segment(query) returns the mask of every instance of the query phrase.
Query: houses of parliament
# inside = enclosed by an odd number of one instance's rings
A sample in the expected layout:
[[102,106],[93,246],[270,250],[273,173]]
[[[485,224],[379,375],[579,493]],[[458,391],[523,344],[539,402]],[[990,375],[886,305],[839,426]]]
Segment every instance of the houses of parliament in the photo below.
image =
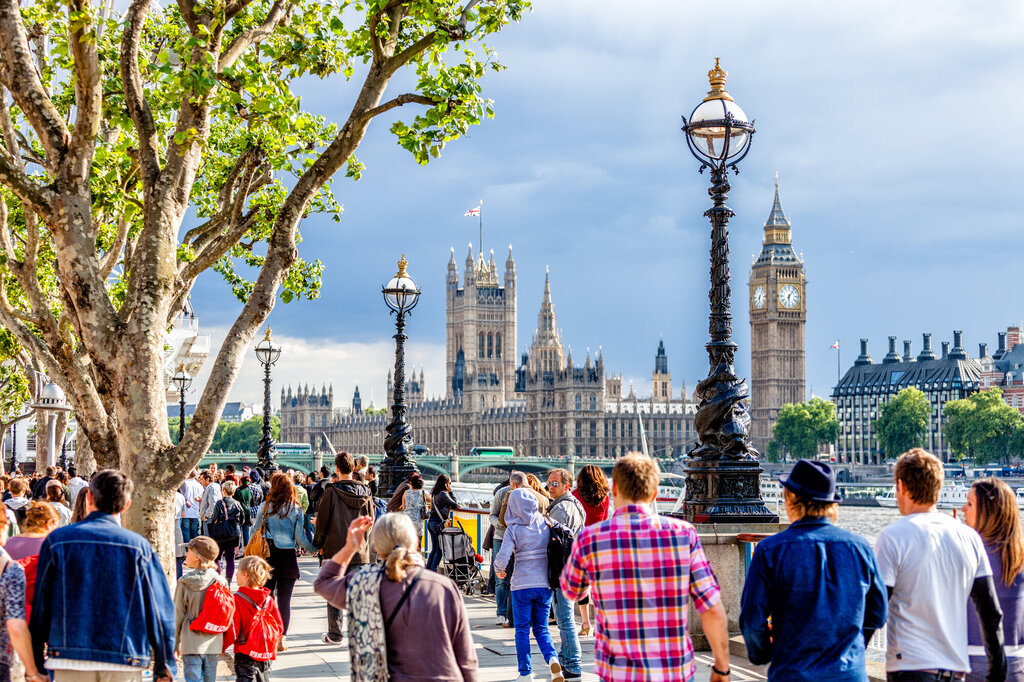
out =
[[[694,417],[697,407],[695,396],[688,394],[685,380],[674,385],[663,340],[654,351],[651,396],[637,396],[631,386],[624,396],[621,375],[608,372],[601,351],[579,363],[564,344],[557,323],[550,273],[545,273],[544,287],[530,344],[518,358],[517,273],[511,245],[500,278],[492,250],[489,260],[469,247],[461,279],[453,248],[446,269],[446,374],[442,397],[427,397],[423,372],[407,381],[407,416],[415,444],[428,447],[433,452],[466,454],[475,446],[512,445],[519,455],[536,456],[616,457],[641,448],[641,419],[651,454],[680,457],[695,445]],[[775,200],[764,228],[763,248],[750,273],[752,441],[762,453],[780,406],[804,400],[804,326],[806,318],[805,285],[802,261],[792,249],[789,224],[782,210],[776,182]],[[335,410],[333,389],[281,389],[281,440],[288,442],[308,442],[317,450],[328,451],[326,439],[338,450],[372,454],[382,450],[384,431],[392,416],[365,414],[357,387],[347,415]],[[388,396],[392,394],[392,376],[388,373]]]

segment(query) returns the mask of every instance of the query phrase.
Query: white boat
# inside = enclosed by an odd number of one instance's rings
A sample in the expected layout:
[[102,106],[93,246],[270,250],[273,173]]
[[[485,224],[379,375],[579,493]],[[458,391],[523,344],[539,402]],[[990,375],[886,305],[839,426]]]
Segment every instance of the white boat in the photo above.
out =
[[883,494],[875,498],[881,507],[892,508],[896,508],[897,505],[895,495],[895,489],[893,488]]
[[[946,481],[942,487],[937,505],[938,509],[951,510],[960,510],[966,503],[970,486],[960,482],[954,482]],[[897,508],[894,488],[876,498],[880,506],[890,508]],[[1018,508],[1024,512],[1024,488],[1016,488],[1015,493]]]

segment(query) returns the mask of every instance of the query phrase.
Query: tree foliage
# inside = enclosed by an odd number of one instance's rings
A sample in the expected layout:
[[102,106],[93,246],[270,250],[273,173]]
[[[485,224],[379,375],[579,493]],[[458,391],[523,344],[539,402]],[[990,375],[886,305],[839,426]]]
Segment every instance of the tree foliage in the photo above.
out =
[[926,395],[917,388],[909,387],[900,391],[897,395],[878,407],[878,417],[873,423],[873,431],[881,449],[887,458],[892,459],[912,448],[924,446],[932,410]]
[[[529,0],[181,0],[161,6],[150,0],[129,0],[120,14],[111,3],[0,0],[0,323],[64,390],[75,410],[80,436],[87,438],[100,466],[119,466],[135,479],[138,493],[126,521],[152,539],[170,565],[166,541],[172,491],[211,445],[226,398],[253,338],[278,299],[318,296],[323,265],[299,257],[299,223],[314,212],[340,219],[341,208],[329,184],[338,170],[357,180],[365,169],[354,154],[375,119],[386,115],[396,141],[422,165],[492,111],[479,82],[485,71],[503,68],[483,41],[529,10]],[[163,348],[165,332],[186,303],[198,276],[211,268],[222,276],[240,301],[240,311],[221,346],[186,437],[176,446],[168,436]],[[352,104],[337,120],[305,110],[295,92],[298,82],[322,80]],[[393,79],[409,89],[385,96]]]
[[[240,422],[219,421],[209,452],[247,453],[255,453],[258,449],[260,439],[262,435],[263,417],[258,415]],[[280,418],[276,416],[271,416],[271,437],[276,441],[280,439]],[[177,439],[179,418],[175,417],[169,419],[169,430],[172,441],[176,443]],[[186,417],[185,422],[186,432],[189,427],[190,418]]]
[[972,394],[964,399],[947,402],[943,410],[944,420],[943,435],[952,452],[959,457],[972,459],[975,463],[981,465],[998,462],[1009,462],[1011,457],[1024,457],[1024,417],[1013,407],[1005,403],[998,387]]
[[774,448],[777,457],[779,447],[783,448],[790,454],[798,458],[813,458],[817,453],[820,446],[834,442],[838,436],[839,427],[834,403],[820,398],[816,397],[805,403],[793,403],[784,405],[780,410],[777,420],[773,427],[773,440],[776,444]]

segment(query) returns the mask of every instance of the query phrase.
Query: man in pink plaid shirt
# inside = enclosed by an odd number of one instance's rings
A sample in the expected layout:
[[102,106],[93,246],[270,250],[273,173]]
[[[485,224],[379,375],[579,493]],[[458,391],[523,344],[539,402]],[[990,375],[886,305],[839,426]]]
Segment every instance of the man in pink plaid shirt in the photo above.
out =
[[693,526],[683,521],[657,515],[653,507],[660,475],[656,461],[637,452],[622,457],[614,466],[612,492],[616,511],[609,520],[584,528],[575,541],[570,559],[561,576],[560,585],[567,600],[578,600],[590,587],[597,615],[595,671],[602,680],[625,682],[678,680],[691,681],[695,673],[692,643],[688,634],[687,613],[690,599],[697,609],[715,659],[710,682],[729,682],[730,676],[726,614],[720,600],[720,588]]

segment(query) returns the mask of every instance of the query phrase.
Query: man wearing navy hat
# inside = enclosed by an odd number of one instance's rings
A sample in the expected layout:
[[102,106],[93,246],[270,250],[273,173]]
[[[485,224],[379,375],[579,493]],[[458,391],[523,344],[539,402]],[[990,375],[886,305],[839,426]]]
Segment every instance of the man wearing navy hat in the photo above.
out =
[[788,477],[779,477],[784,490],[786,512],[791,524],[787,530],[761,541],[756,547],[746,579],[741,604],[740,624],[750,663],[769,664],[768,679],[794,681],[867,682],[864,649],[874,632],[886,623],[887,593],[872,547],[864,538],[834,525],[839,513],[835,474],[828,464],[810,460],[799,460]]

